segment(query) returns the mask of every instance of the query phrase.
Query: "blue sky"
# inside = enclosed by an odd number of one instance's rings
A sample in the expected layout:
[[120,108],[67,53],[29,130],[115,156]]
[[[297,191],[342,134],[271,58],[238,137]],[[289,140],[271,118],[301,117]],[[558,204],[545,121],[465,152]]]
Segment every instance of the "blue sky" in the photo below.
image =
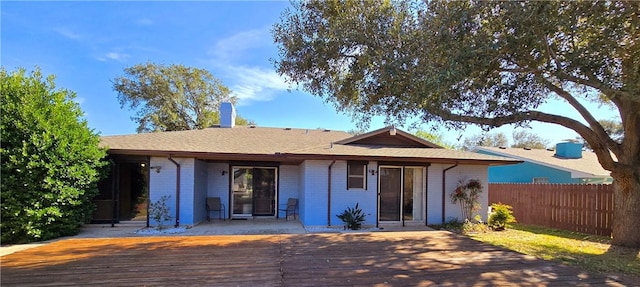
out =
[[[260,126],[303,128],[323,128],[348,131],[356,128],[349,115],[338,114],[332,105],[317,97],[301,91],[289,91],[289,86],[276,72],[270,59],[277,58],[277,50],[270,33],[271,26],[278,21],[282,11],[289,6],[289,2],[246,1],[152,2],[23,2],[1,1],[1,49],[0,60],[4,68],[11,71],[19,67],[31,70],[38,65],[45,75],[55,74],[57,86],[74,91],[90,126],[102,135],[135,133],[136,123],[130,120],[131,111],[120,107],[111,81],[122,74],[125,67],[147,62],[167,64],[181,64],[207,70],[226,84],[241,101],[236,108],[241,116],[255,121]],[[572,130],[548,124],[533,124],[531,131],[554,142],[577,136]],[[542,106],[541,110],[570,116],[578,120],[578,114],[561,101],[553,101]],[[464,131],[440,131],[450,143],[456,144],[461,135],[468,136],[478,133],[481,129],[469,128]],[[615,111],[592,104],[586,104],[598,119],[613,119],[616,115]],[[369,130],[384,127],[383,119],[374,119]],[[510,137],[512,127],[498,128]]]

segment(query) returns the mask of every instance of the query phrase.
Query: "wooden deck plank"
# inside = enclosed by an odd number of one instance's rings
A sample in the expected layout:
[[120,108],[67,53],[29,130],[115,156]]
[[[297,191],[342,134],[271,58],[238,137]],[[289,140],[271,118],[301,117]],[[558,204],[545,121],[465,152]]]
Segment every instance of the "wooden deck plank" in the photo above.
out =
[[4,286],[90,286],[95,285],[124,286],[163,286],[167,285],[196,286],[428,286],[436,285],[481,286],[509,285],[532,286],[546,285],[551,286],[625,286],[602,275],[587,274],[577,269],[537,259],[484,244],[445,232],[401,232],[326,234],[232,236],[190,236],[100,239],[67,239],[1,257],[1,272],[0,283]]

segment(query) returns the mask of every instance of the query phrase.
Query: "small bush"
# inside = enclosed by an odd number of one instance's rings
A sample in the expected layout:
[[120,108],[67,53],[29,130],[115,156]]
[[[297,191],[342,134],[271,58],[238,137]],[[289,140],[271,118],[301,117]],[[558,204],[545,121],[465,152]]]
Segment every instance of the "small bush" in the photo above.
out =
[[164,223],[171,220],[173,218],[170,214],[169,209],[166,202],[170,197],[169,195],[163,195],[160,199],[155,202],[152,202],[149,207],[149,215],[152,220],[159,226],[156,227],[160,230],[164,229]]
[[459,221],[459,219],[454,217],[449,217],[447,221],[445,223],[441,224],[434,224],[428,225],[432,228],[438,230],[445,230],[459,233],[462,230],[463,222]]
[[354,208],[349,207],[342,213],[336,216],[344,222],[346,228],[352,230],[356,230],[360,229],[362,224],[365,220],[365,215],[363,211],[359,207],[357,202]]
[[479,233],[485,233],[490,231],[490,229],[488,225],[480,221],[475,220],[477,221],[474,222],[467,220],[462,224],[462,233],[464,234]]
[[467,181],[464,179],[460,179],[456,188],[450,195],[451,203],[460,205],[463,217],[466,220],[471,220],[474,213],[478,211],[481,207],[479,201],[481,194],[483,191],[483,187],[479,179],[472,179]]
[[509,223],[515,223],[516,221],[513,215],[511,206],[506,204],[498,203],[491,204],[492,210],[488,220],[489,227],[495,230],[504,230]]

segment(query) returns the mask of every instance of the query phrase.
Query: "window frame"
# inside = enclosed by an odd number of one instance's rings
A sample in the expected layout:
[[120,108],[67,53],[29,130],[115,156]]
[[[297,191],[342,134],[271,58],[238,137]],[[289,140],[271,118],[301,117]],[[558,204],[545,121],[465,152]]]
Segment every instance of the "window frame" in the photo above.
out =
[[547,177],[533,177],[532,179],[532,183],[535,184],[549,184],[549,178]]
[[[347,190],[367,190],[368,180],[368,161],[347,161],[346,180],[346,186]],[[362,187],[355,187],[351,186],[351,179],[357,179],[362,178]],[[362,166],[362,174],[352,174],[351,171],[354,165]]]

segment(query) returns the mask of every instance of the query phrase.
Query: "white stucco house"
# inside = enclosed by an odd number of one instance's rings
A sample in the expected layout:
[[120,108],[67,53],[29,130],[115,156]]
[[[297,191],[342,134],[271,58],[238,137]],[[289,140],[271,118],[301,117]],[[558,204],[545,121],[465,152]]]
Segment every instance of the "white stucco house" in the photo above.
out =
[[106,147],[114,163],[111,176],[101,184],[101,193],[96,199],[98,209],[94,215],[96,221],[127,220],[135,216],[146,197],[147,189],[149,202],[154,202],[164,195],[169,196],[168,206],[177,225],[192,225],[206,222],[206,197],[219,197],[226,208],[224,218],[238,219],[260,217],[283,218],[284,214],[278,209],[290,198],[297,198],[299,203],[299,221],[306,226],[324,226],[343,225],[336,215],[358,203],[367,216],[364,224],[375,226],[382,224],[421,225],[440,223],[452,217],[461,218],[460,207],[450,203],[449,196],[461,179],[479,178],[484,186],[481,215],[487,215],[487,172],[489,166],[519,163],[520,161],[503,157],[446,149],[393,127],[384,128],[356,136],[340,131],[312,129],[274,128],[235,125],[235,110],[231,104],[223,104],[221,108],[221,125],[199,130],[108,136],[101,137],[101,144]]

